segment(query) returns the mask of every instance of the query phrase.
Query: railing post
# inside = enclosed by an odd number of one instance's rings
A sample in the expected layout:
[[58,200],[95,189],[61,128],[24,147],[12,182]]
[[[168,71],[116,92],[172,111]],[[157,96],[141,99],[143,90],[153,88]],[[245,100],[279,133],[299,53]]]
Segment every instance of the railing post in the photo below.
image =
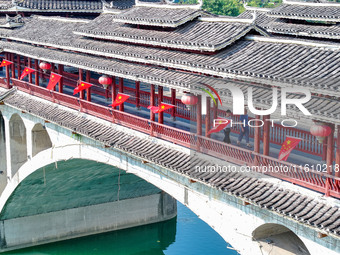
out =
[[[91,88],[87,88],[86,91],[87,101],[91,102]],[[89,70],[86,70],[86,82],[90,83],[91,79],[91,74]]]
[[205,125],[205,136],[210,138],[210,135],[208,135],[209,130],[210,132],[211,124],[211,119],[210,115],[211,107],[211,102],[210,97],[207,97],[206,100],[206,108]]
[[[160,107],[161,104],[163,100],[163,88],[162,86],[158,86],[158,106]],[[164,112],[160,112],[159,114],[158,112],[158,121],[160,124],[164,124],[163,123]]]
[[196,109],[196,118],[197,120],[196,125],[197,142],[197,151],[200,151],[200,137],[202,134],[202,96],[200,95],[197,96],[198,100],[198,101]]
[[175,105],[175,108],[174,106],[171,110],[171,115],[174,121],[176,120],[176,93],[176,89],[172,88],[171,89],[171,104]]
[[[326,157],[327,173],[330,175],[332,175],[333,164],[334,152],[334,124],[329,124],[332,130],[331,134],[327,137],[327,153]],[[330,189],[331,181],[327,176],[325,195],[328,196],[330,195]]]
[[[119,92],[122,93],[124,92],[124,79],[120,77],[119,80]],[[119,111],[124,111],[124,103],[123,103],[119,105]]]
[[[152,85],[151,83],[150,94],[150,106],[155,106],[155,85]],[[150,109],[150,119],[151,121],[155,121],[155,115]]]

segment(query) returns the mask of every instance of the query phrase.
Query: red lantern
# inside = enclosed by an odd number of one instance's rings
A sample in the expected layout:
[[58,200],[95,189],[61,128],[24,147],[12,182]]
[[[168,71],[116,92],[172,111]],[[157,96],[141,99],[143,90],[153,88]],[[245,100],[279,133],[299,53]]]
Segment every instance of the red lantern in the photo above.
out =
[[107,88],[111,83],[112,85],[112,78],[106,75],[102,75],[99,79],[98,81],[102,86],[103,84],[103,86],[106,90]]
[[42,68],[43,72],[47,72],[48,69],[49,71],[52,67],[53,66],[49,63],[45,62],[40,62],[39,66],[41,70]]
[[316,136],[319,143],[323,143],[324,139],[331,134],[332,130],[329,126],[325,125],[322,123],[315,123],[315,125],[311,126],[310,131],[312,135]]
[[181,99],[182,103],[186,105],[189,109],[192,106],[197,104],[198,102],[198,98],[194,95],[190,93],[185,93],[182,97]]

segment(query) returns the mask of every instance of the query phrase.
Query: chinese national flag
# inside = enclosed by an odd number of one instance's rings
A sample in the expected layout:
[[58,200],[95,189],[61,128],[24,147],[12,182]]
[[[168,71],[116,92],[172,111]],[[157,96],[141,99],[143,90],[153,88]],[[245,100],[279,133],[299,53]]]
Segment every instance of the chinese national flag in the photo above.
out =
[[35,71],[36,70],[26,67],[25,68],[20,77],[20,81],[21,80],[27,75]]
[[222,118],[219,117],[217,120],[214,120],[214,126],[208,133],[209,136],[212,133],[219,132],[225,128],[230,124],[231,120]]
[[49,90],[53,90],[56,85],[60,80],[62,76],[58,74],[51,72],[50,78],[47,88]]
[[10,61],[3,59],[5,60],[2,60],[0,67],[4,67],[12,64],[14,63]]
[[298,145],[301,140],[300,138],[291,137],[287,137],[281,148],[278,159],[281,160],[286,161],[288,158],[292,150]]
[[80,85],[77,86],[74,90],[74,91],[73,95],[78,94],[76,93],[80,93],[79,92],[91,87],[92,85],[92,84],[81,81]]
[[114,102],[110,105],[108,105],[113,107],[118,106],[126,101],[130,96],[125,94],[119,93],[118,93]]
[[149,109],[154,113],[159,113],[165,111],[174,107],[174,105],[167,104],[163,103],[161,103],[160,106],[156,107],[158,106],[149,106],[148,109]]

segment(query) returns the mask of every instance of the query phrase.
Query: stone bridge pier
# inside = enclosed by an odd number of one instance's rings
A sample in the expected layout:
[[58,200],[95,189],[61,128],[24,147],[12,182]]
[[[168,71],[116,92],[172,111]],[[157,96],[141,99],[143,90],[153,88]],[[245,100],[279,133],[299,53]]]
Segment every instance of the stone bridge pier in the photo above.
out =
[[[340,239],[337,233],[301,220],[299,214],[305,207],[304,202],[312,203],[317,210],[310,210],[311,218],[318,220],[325,217],[325,226],[339,226],[339,201],[276,179],[255,174],[244,175],[226,174],[217,177],[224,180],[221,185],[236,183],[227,190],[213,185],[208,173],[202,173],[203,177],[192,171],[191,163],[210,162],[220,165],[231,164],[225,161],[194,152],[175,144],[59,106],[31,97],[27,100],[28,104],[36,99],[35,105],[43,105],[44,114],[27,110],[26,106],[22,107],[24,95],[20,94],[12,100],[6,99],[4,105],[0,105],[0,181],[1,185],[0,208],[0,251],[4,251],[91,234],[167,220],[176,216],[176,200],[185,205],[208,224],[242,255],[284,254],[317,255],[323,254],[332,255],[340,254]],[[110,133],[114,145],[103,142],[88,133],[75,132],[70,124],[73,120],[84,121]],[[48,118],[47,111],[53,116],[55,112],[64,113],[69,119],[61,118],[60,123]],[[291,214],[283,214],[281,209],[292,207]],[[182,171],[186,159],[189,163],[188,172]],[[280,200],[280,205],[274,208],[267,205]],[[273,195],[260,200],[264,193],[269,191]],[[176,168],[172,165],[178,163],[181,167]],[[136,149],[144,147],[144,152]],[[236,194],[236,189],[244,189]],[[176,160],[167,161],[169,157]]]

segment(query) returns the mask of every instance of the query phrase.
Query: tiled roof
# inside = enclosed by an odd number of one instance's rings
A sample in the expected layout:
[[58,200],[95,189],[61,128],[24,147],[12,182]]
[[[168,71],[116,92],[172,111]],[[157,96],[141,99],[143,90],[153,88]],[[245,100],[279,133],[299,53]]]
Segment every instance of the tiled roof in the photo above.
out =
[[314,20],[319,21],[323,21],[340,22],[340,4],[308,3],[302,3],[304,2],[298,3],[293,3],[285,4],[285,3],[274,9],[267,14],[270,16],[291,19]]
[[247,33],[252,29],[251,25],[246,23],[226,22],[211,22],[193,21],[172,31],[165,31],[145,29],[139,29],[131,25],[112,22],[113,16],[110,14],[102,14],[90,23],[84,25],[79,27],[75,30],[75,33],[89,37],[106,39],[127,42],[137,43],[155,46],[160,46],[180,49],[184,49],[202,51],[215,51],[223,48],[232,43]]
[[203,167],[214,165],[200,154],[191,155],[184,152],[181,152],[160,144],[156,144],[150,140],[145,139],[130,134],[94,120],[84,118],[80,115],[58,108],[57,105],[36,100],[33,96],[27,96],[16,93],[4,100],[5,104],[10,105],[72,130],[113,148],[124,151],[132,156],[136,156],[180,174],[182,174],[194,180],[198,180],[211,187],[220,190],[238,198],[249,202],[256,206],[286,217],[292,220],[313,228],[316,231],[320,231],[340,237],[340,209],[336,206],[311,196],[302,194],[286,187],[281,187],[263,178],[247,176],[243,173],[234,173],[220,171],[212,172],[203,172],[195,171],[195,166],[199,165]]
[[112,17],[114,22],[119,22],[131,24],[146,25],[154,26],[171,27],[176,27],[185,23],[190,20],[194,19],[200,15],[201,11],[196,9],[182,8],[171,8],[151,7],[147,7],[137,6],[126,11],[116,15]]
[[[86,21],[74,20],[70,22],[66,19],[43,18],[35,17],[23,27],[12,32],[9,39],[37,44],[86,53],[104,57],[110,57],[118,59],[161,66],[170,67],[225,77],[236,78],[240,80],[254,81],[270,85],[277,83],[307,87],[316,93],[331,95],[339,94],[340,72],[337,72],[337,68],[340,64],[340,44],[336,43],[324,45],[314,41],[296,40],[282,38],[266,39],[262,37],[246,40],[242,39],[233,45],[213,55],[205,55],[143,46],[129,45],[121,43],[95,40],[81,37],[72,33],[73,29],[83,24],[87,25]],[[42,29],[34,30],[35,26]]]

